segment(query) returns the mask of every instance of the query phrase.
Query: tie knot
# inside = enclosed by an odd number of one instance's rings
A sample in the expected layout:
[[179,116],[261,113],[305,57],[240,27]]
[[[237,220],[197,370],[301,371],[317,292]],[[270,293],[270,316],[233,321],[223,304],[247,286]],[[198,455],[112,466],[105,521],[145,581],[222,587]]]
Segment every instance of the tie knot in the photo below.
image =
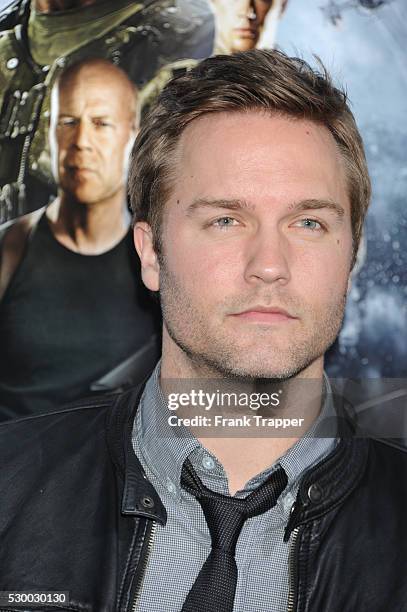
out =
[[195,472],[188,458],[184,463],[181,478],[181,485],[188,492],[195,496],[201,506],[204,513],[212,541],[212,547],[216,549],[222,549],[230,554],[234,555],[236,544],[244,523],[247,519],[262,514],[274,506],[288,482],[287,476],[283,468],[279,465],[272,473],[265,482],[243,499],[226,496],[212,491],[205,486]]

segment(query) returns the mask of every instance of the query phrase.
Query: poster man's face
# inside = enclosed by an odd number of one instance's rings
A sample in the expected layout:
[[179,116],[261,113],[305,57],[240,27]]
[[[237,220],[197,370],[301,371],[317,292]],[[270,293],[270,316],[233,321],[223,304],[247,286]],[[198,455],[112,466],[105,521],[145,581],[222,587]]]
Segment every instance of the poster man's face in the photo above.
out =
[[[282,5],[276,0],[209,0],[215,15],[216,27],[222,39],[230,52],[245,51],[256,47],[267,15],[272,8],[277,4]],[[275,16],[277,20],[280,16],[280,9]]]
[[54,169],[60,189],[77,201],[90,204],[105,201],[125,188],[127,162],[134,132],[129,106],[122,103],[123,99],[128,99],[129,91],[114,74],[105,74],[102,67],[95,67],[84,70],[68,81],[59,91],[58,111],[54,113],[51,129],[53,136],[52,150]]
[[323,355],[338,334],[343,317],[352,251],[350,209],[341,157],[332,136],[326,128],[307,121],[254,113],[219,113],[203,117],[191,123],[183,133],[178,149],[175,188],[165,207],[162,232],[163,255],[152,265],[151,247],[140,249],[145,283],[153,290],[160,290],[164,320],[164,338],[171,350],[187,356],[196,364],[203,364],[212,372],[227,376],[282,378],[292,376],[315,363],[322,365]]

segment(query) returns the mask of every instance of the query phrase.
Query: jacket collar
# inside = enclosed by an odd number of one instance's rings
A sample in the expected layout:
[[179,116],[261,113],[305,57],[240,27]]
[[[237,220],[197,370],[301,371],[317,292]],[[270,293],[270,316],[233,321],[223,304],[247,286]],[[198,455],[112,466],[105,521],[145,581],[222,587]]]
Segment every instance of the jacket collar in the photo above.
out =
[[147,478],[142,466],[134,451],[132,443],[132,431],[134,420],[145,385],[145,382],[136,388],[119,395],[107,415],[107,441],[112,459],[124,484],[122,492],[121,505],[122,514],[148,518],[165,525],[167,517],[165,508],[154,488]]
[[[369,446],[367,439],[355,438],[356,422],[353,408],[341,398],[335,396],[334,401],[336,411],[339,442],[331,453],[315,466],[309,469],[301,479],[296,502],[286,529],[285,540],[287,541],[292,530],[302,524],[323,515],[347,497],[354,490],[363,474],[366,466]],[[123,482],[121,509],[123,514],[148,518],[165,525],[167,517],[165,508],[153,486],[149,481],[133,449],[132,440],[132,430],[135,417],[146,382],[138,387],[117,396],[116,400],[107,414],[107,439],[112,459]]]
[[337,415],[338,436],[339,441],[334,451],[305,473],[300,483],[296,501],[285,531],[284,541],[288,541],[291,532],[298,526],[323,515],[346,499],[357,486],[366,468],[369,448],[369,440],[365,438],[356,438],[356,417],[353,407],[342,398],[336,395],[334,402]]

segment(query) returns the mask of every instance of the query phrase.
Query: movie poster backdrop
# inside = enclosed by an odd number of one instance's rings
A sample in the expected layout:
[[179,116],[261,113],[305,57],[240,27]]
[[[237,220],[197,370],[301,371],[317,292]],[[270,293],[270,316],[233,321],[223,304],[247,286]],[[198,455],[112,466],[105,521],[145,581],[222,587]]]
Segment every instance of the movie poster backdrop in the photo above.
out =
[[[407,36],[407,4],[400,0],[275,0],[270,2],[270,8],[258,46],[270,47],[276,44],[291,55],[300,55],[315,65],[315,54],[321,58],[336,80],[346,85],[352,108],[364,139],[373,186],[373,200],[367,219],[363,242],[348,301],[343,329],[327,358],[327,372],[335,378],[377,380],[373,396],[394,397],[395,388],[401,402],[406,405],[407,342],[407,78],[405,41]],[[61,68],[83,57],[97,55],[111,60],[123,68],[140,88],[147,85],[163,65],[185,58],[203,58],[217,51],[225,51],[220,42],[222,37],[210,4],[205,0],[168,0],[133,2],[122,0],[116,3],[95,3],[106,10],[85,33],[79,22],[45,40],[47,24],[34,27],[30,19],[30,2],[0,3],[2,14],[0,44],[0,222],[4,223],[42,206],[55,196],[55,186],[50,169],[47,139],[50,89]],[[386,385],[386,379],[393,379],[391,391]]]

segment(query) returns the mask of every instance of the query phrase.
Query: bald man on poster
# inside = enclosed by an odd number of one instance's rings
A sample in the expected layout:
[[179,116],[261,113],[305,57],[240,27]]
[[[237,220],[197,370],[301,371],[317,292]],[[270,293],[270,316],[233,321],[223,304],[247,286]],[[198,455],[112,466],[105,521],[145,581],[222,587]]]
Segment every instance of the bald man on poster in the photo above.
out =
[[51,89],[62,68],[90,57],[101,57],[119,65],[138,87],[142,87],[152,79],[160,67],[179,58],[189,57],[197,44],[209,52],[210,12],[207,6],[196,14],[192,3],[184,2],[180,8],[178,0],[116,0],[112,3],[105,0],[13,0],[0,14],[0,224],[32,211],[32,193],[45,203],[56,194],[50,166],[50,153],[47,139]]
[[129,153],[138,129],[139,103],[137,90],[122,70],[106,60],[97,58],[83,61],[65,70],[52,91],[50,141],[53,171],[58,187],[58,197],[45,209],[37,210],[4,228],[1,244],[0,293],[0,340],[4,358],[0,370],[0,419],[48,411],[97,389],[110,390],[138,380],[157,357],[155,341],[157,310],[140,280],[139,262],[132,246],[130,219],[126,196],[126,179]]

